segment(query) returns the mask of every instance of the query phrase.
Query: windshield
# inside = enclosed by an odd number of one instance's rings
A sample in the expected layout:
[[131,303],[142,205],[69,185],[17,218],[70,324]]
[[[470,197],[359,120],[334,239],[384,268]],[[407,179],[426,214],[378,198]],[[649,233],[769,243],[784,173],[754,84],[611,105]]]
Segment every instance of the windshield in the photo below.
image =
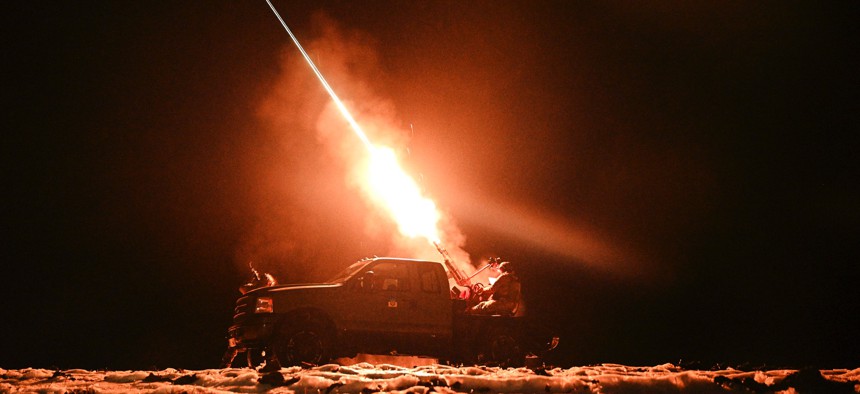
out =
[[361,260],[355,263],[354,263],[345,269],[341,271],[330,280],[326,283],[341,283],[354,274],[367,264],[369,260]]

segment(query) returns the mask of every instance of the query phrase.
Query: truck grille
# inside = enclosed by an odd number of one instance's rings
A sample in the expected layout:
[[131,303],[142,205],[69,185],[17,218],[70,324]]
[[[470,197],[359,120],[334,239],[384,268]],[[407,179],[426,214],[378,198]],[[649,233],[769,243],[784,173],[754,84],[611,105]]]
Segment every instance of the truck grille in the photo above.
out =
[[235,306],[233,320],[234,324],[236,323],[240,323],[246,320],[253,314],[254,302],[255,298],[250,296],[243,296],[238,299]]

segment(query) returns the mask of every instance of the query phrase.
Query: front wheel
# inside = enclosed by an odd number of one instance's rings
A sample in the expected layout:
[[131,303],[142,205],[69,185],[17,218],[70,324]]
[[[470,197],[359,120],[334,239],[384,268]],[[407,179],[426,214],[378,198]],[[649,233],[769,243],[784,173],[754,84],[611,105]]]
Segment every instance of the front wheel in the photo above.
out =
[[282,365],[287,366],[306,364],[319,365],[328,360],[327,353],[327,348],[328,342],[327,337],[321,328],[312,326],[305,327],[294,327],[284,329],[274,342],[272,348],[274,355]]

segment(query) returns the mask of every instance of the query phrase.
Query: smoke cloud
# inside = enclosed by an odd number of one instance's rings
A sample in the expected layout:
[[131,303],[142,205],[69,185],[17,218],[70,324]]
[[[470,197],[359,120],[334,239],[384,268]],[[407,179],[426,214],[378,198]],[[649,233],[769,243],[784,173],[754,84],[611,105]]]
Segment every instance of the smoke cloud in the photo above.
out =
[[[259,182],[254,227],[249,229],[236,257],[237,263],[244,267],[251,261],[260,269],[275,273],[284,282],[322,279],[363,257],[379,255],[440,260],[441,256],[426,239],[403,237],[390,217],[363,192],[366,151],[296,48],[285,42],[280,61],[280,73],[258,107],[264,156],[257,165]],[[313,20],[313,39],[298,37],[313,60],[373,143],[394,148],[402,164],[414,179],[420,179],[409,168],[409,124],[398,118],[394,104],[381,93],[380,78],[385,72],[377,54],[377,44],[373,38],[359,31],[346,31],[325,14],[316,14]],[[464,249],[465,237],[451,218],[443,212],[439,227],[443,243],[466,274],[474,270]],[[432,198],[432,194],[425,190],[424,195]]]

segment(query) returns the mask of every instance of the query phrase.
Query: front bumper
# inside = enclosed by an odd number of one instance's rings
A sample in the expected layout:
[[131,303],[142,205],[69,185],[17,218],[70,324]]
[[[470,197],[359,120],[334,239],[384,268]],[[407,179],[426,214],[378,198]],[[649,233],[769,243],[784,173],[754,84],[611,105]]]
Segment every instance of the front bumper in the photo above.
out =
[[228,330],[228,348],[232,349],[241,350],[251,348],[262,348],[268,343],[272,336],[274,329],[274,320],[272,315],[255,315],[240,323],[232,325]]

